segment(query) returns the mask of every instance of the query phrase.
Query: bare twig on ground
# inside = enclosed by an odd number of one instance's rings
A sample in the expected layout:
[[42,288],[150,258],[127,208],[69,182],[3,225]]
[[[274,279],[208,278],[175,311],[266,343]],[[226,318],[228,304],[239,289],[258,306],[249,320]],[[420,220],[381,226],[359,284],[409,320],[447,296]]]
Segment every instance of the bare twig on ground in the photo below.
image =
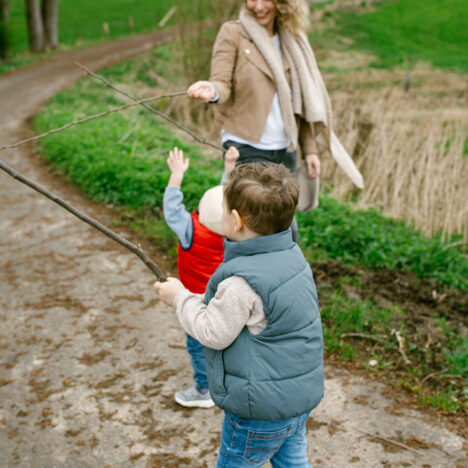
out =
[[397,340],[399,347],[399,351],[403,359],[406,364],[411,364],[411,362],[407,356],[404,349],[404,339],[401,335],[399,331],[393,329],[391,334],[395,336]]
[[348,337],[353,337],[367,339],[376,341],[380,342],[384,342],[386,337],[384,336],[376,336],[367,334],[355,333],[344,333],[340,335],[341,338]]
[[91,218],[54,194],[50,192],[41,186],[23,176],[7,164],[0,160],[0,168],[12,177],[30,187],[64,208],[71,213],[80,219],[93,227],[123,246],[139,257],[143,262],[153,273],[159,281],[165,281],[166,277],[158,267],[138,245],[138,247],[119,235],[115,233],[97,221]]
[[448,370],[448,367],[445,368],[439,371],[433,372],[427,375],[422,379],[420,383],[423,384],[428,380],[433,377],[444,372]]
[[357,428],[355,428],[355,430],[367,436],[375,439],[387,444],[393,445],[413,452],[421,456],[425,455],[421,452],[413,448],[401,443],[376,435],[371,434],[361,430]]
[[176,92],[147,98],[136,101],[136,102],[109,109],[109,110],[96,114],[92,115],[76,121],[70,122],[58,128],[50,130],[40,135],[21,140],[12,144],[0,147],[0,152],[5,150],[14,148],[23,144],[33,142],[52,134],[57,133],[73,126],[87,122],[91,120],[103,117],[109,114],[117,112],[140,105],[147,102],[159,100],[166,97],[172,97],[184,95],[187,93],[185,92]]
[[[155,109],[149,105],[145,103],[141,103],[141,106],[148,110],[154,114],[168,121],[189,135],[194,139],[200,143],[210,146],[220,151],[224,151],[223,147],[208,141],[205,139],[199,137],[190,130],[182,125],[178,122],[169,116]],[[100,75],[96,74],[90,70],[85,66],[79,62],[75,62],[78,66],[90,76],[99,80],[112,89],[136,102],[137,98],[131,94],[118,88],[111,83],[106,79]]]

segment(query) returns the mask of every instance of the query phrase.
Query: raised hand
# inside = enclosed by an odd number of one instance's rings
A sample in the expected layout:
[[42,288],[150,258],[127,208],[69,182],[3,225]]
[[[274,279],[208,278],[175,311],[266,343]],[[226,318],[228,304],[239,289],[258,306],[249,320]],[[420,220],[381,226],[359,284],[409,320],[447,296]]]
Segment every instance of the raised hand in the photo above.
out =
[[168,166],[171,172],[171,175],[167,186],[180,186],[182,182],[185,173],[189,166],[189,160],[188,158],[184,160],[184,156],[183,151],[175,147],[172,151],[171,149],[167,162]]
[[226,176],[230,172],[235,165],[235,163],[239,157],[239,152],[236,147],[232,146],[226,151],[224,158],[224,169]]

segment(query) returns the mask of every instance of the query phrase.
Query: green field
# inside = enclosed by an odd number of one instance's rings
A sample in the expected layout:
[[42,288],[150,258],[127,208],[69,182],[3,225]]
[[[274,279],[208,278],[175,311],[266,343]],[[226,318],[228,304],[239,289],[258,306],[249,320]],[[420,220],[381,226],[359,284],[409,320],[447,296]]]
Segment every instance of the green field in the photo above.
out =
[[[146,0],[102,0],[96,1],[82,0],[78,2],[71,0],[60,0],[59,5],[59,20],[58,27],[60,45],[75,46],[79,40],[86,42],[99,40],[104,38],[103,31],[103,23],[108,22],[111,39],[129,34],[129,17],[133,17],[135,33],[139,33],[148,31],[156,28],[157,24],[174,4],[171,0],[150,1]],[[11,25],[12,47],[14,55],[28,50],[24,0],[11,0]]]
[[[411,69],[418,62],[427,63],[437,67],[464,72],[468,71],[468,17],[466,0],[389,0],[381,3],[363,2],[363,5],[372,5],[372,9],[347,7],[325,13],[325,17],[331,25],[324,30],[312,31],[311,38],[313,43],[322,47],[337,47],[342,50],[351,49],[362,51],[373,55],[377,58],[371,65],[382,67],[403,67]],[[340,36],[352,40],[351,44],[340,41]]]

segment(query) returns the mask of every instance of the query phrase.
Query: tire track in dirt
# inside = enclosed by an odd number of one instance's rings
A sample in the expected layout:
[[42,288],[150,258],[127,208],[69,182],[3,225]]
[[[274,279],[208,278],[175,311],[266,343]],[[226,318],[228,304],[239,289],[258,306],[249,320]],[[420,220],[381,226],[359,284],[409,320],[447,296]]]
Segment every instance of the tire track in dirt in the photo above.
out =
[[[175,391],[191,383],[191,373],[182,332],[172,311],[160,303],[151,285],[154,280],[146,268],[136,257],[49,201],[2,173],[0,177],[0,459],[0,466],[45,467],[61,466],[78,467],[195,467],[214,466],[222,417],[220,410],[189,410],[176,406],[172,396]],[[466,448],[464,439],[438,421],[415,409],[405,409],[386,396],[386,386],[343,370],[327,367],[326,397],[308,422],[309,458],[315,465],[331,467],[414,466],[462,466]],[[129,38],[57,56],[49,60],[0,77],[0,140],[3,145],[29,136],[28,121],[54,93],[72,84],[82,75],[73,62],[77,60],[96,70],[173,39],[176,31],[168,30]],[[52,190],[103,223],[110,220],[109,212],[83,198],[78,190],[51,176],[27,146],[3,152],[1,157],[20,172]],[[384,442],[388,438],[407,445],[418,451],[405,450]],[[381,437],[368,437],[356,429]]]

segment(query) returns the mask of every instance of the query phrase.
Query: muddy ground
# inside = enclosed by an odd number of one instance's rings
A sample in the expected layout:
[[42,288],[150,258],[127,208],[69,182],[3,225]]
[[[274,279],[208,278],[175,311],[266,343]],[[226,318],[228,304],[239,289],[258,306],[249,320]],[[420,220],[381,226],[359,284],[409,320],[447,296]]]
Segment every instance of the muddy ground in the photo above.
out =
[[[197,467],[214,466],[219,439],[222,414],[219,410],[188,410],[177,406],[173,400],[174,392],[192,383],[189,360],[184,348],[184,336],[171,309],[160,303],[152,287],[154,277],[138,258],[49,201],[5,174],[0,173],[0,467]],[[313,466],[336,467],[374,467],[383,466],[460,467],[467,465],[467,442],[461,427],[454,426],[439,413],[420,410],[411,398],[378,381],[330,363],[326,367],[326,396],[308,422],[309,456]],[[171,39],[169,32],[158,32],[57,56],[48,61],[0,77],[0,146],[30,135],[27,121],[57,91],[72,84],[82,74],[73,63],[77,60],[96,70]],[[29,146],[1,153],[1,159],[105,224],[112,220],[109,212],[83,198],[77,189],[50,175]],[[165,269],[169,270],[173,262],[123,228],[121,233],[143,245]],[[317,281],[333,282],[332,266],[316,271]]]

